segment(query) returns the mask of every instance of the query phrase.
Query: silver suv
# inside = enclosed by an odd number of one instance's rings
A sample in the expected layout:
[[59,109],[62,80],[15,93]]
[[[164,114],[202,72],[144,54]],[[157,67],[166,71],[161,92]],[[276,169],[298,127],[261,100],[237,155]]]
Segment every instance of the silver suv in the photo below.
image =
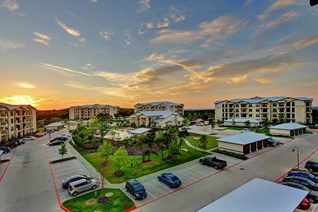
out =
[[72,196],[76,197],[79,193],[92,189],[93,190],[97,188],[98,186],[98,182],[94,179],[83,179],[76,181],[69,184],[68,191],[68,193]]

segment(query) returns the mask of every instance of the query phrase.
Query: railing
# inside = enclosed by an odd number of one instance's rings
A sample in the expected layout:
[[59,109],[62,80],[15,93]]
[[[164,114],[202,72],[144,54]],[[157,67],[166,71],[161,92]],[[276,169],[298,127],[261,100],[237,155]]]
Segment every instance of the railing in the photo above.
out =
[[8,124],[5,122],[1,122],[1,126],[4,126]]
[[6,132],[8,131],[1,131],[1,135],[2,133],[3,135],[8,133]]

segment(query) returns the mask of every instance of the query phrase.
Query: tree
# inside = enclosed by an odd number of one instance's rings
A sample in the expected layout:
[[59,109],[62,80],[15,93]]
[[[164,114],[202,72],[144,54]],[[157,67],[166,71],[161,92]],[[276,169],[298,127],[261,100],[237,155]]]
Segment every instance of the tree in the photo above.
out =
[[267,129],[269,124],[269,121],[267,117],[266,118],[263,122],[264,127]]
[[232,118],[232,125],[235,126],[236,124],[235,120],[236,119]]
[[154,141],[156,145],[157,145],[161,152],[162,159],[164,159],[164,155],[163,152],[165,148],[164,144],[165,138],[164,131],[158,131],[155,135]]
[[109,141],[105,140],[107,141],[104,141],[102,145],[98,148],[99,155],[102,157],[105,157],[106,161],[108,161],[108,157],[113,154],[113,151],[114,149],[112,145]]
[[208,139],[207,135],[201,135],[199,140],[200,144],[200,148],[201,146],[204,150],[205,152],[206,150]]
[[59,148],[59,153],[62,157],[63,160],[63,157],[66,153],[67,155],[68,150],[66,148],[66,143],[64,143],[63,145],[62,143],[60,150]]
[[249,128],[251,123],[250,122],[248,119],[246,122],[245,120],[245,125],[248,129]]
[[112,164],[115,168],[116,172],[120,172],[123,167],[127,166],[128,163],[129,165],[130,158],[129,160],[128,151],[124,148],[126,147],[122,146],[118,148],[111,159],[112,163]]
[[189,126],[190,122],[188,118],[184,118],[182,122],[182,125],[185,126]]

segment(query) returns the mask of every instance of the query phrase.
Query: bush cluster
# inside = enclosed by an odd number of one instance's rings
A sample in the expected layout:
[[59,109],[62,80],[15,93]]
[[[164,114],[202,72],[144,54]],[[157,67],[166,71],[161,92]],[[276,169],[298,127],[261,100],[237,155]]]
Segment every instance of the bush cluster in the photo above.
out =
[[236,158],[244,160],[246,160],[249,158],[247,157],[244,155],[243,155],[236,153],[223,150],[217,149],[213,150],[213,152],[214,152],[230,156]]

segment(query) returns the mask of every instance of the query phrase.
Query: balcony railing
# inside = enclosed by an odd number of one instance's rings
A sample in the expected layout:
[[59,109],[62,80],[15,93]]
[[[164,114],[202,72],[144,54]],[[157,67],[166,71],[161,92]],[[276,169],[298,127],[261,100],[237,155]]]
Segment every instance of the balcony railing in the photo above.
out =
[[5,122],[1,122],[0,125],[2,126],[6,126],[8,124]]
[[3,135],[7,134],[7,131],[1,131],[2,136]]

